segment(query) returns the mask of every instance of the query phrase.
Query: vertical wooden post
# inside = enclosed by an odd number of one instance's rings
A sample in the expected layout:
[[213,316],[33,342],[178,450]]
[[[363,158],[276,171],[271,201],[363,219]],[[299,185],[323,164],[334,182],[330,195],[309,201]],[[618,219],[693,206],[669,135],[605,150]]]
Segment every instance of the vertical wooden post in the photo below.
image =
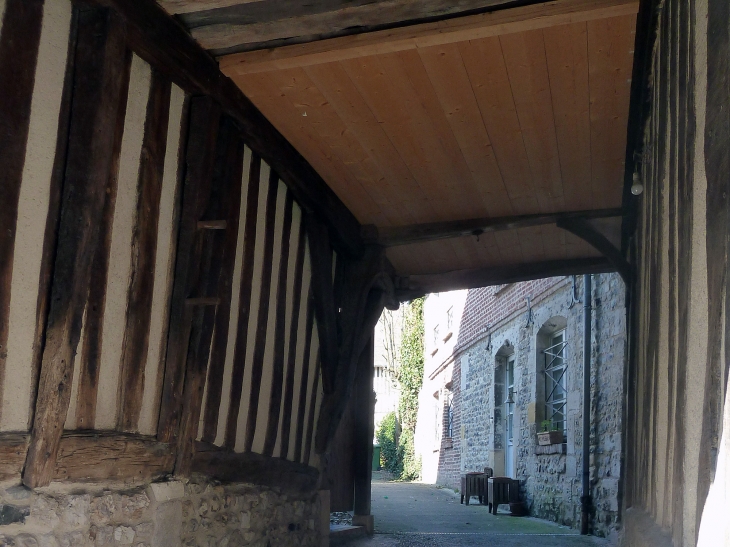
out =
[[369,534],[373,534],[373,519],[371,513],[371,489],[374,425],[374,395],[373,388],[374,356],[374,338],[372,334],[358,361],[357,378],[355,384],[355,408],[354,425],[355,431],[353,447],[354,487],[354,510],[353,525],[364,525]]
[[112,163],[114,139],[126,57],[123,31],[112,13],[104,8],[80,11],[74,75],[75,86],[70,125],[66,167],[51,296],[35,412],[23,479],[24,484],[33,488],[48,484],[52,477],[61,436],[69,404],[76,348],[79,342],[83,312],[91,279],[91,265],[98,238],[98,229]]

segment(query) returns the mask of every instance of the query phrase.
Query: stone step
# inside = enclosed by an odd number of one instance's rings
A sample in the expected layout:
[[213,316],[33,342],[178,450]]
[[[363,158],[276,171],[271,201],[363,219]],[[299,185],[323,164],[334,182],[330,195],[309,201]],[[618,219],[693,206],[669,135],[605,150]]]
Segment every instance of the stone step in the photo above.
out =
[[366,537],[367,533],[364,526],[341,525],[331,524],[330,527],[330,546],[343,545],[352,540],[364,537]]

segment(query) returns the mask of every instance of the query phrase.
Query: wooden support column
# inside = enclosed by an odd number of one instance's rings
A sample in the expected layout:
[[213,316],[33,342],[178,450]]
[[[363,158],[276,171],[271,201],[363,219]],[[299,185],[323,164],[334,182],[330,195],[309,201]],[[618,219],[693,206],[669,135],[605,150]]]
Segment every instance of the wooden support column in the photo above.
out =
[[173,288],[170,309],[170,318],[165,369],[157,437],[161,442],[170,442],[177,437],[181,414],[186,362],[194,312],[197,306],[185,305],[189,297],[207,297],[198,293],[200,269],[203,247],[203,239],[196,224],[203,218],[210,195],[216,145],[221,115],[219,106],[209,97],[197,97],[191,100],[188,144],[185,153],[186,166]]
[[[341,296],[338,327],[336,331],[339,335],[338,360],[334,371],[333,388],[325,392],[319,415],[314,449],[319,453],[325,452],[334,436],[355,382],[358,361],[384,308],[397,309],[398,303],[395,297],[394,272],[385,255],[383,248],[378,246],[368,246],[362,258],[355,260],[343,259]],[[320,345],[331,342],[319,328]]]
[[104,8],[80,11],[78,25],[78,40],[75,53],[74,88],[62,204],[47,326],[40,375],[37,400],[23,479],[25,485],[33,488],[48,484],[52,478],[62,432],[69,404],[76,348],[79,341],[83,314],[90,282],[91,266],[98,239],[98,230],[112,164],[114,141],[126,58],[123,32],[112,13]]
[[[193,459],[208,365],[211,353],[216,362],[222,362],[223,342],[227,341],[231,285],[236,247],[237,229],[241,195],[241,183],[243,152],[243,143],[238,137],[238,131],[231,119],[224,118],[218,136],[216,158],[209,201],[204,214],[206,218],[226,218],[230,230],[202,230],[195,235],[202,248],[200,259],[196,292],[207,295],[223,294],[226,305],[204,306],[195,306],[192,312],[191,328],[185,367],[185,384],[182,402],[181,424],[177,440],[177,454],[175,474],[181,476],[189,475]],[[211,348],[214,326],[216,330],[216,344]],[[216,373],[222,373],[222,367],[216,367]]]
[[371,490],[373,447],[374,427],[374,393],[373,389],[374,357],[374,338],[372,334],[359,358],[357,372],[355,400],[355,413],[353,453],[354,481],[354,510],[353,525],[364,525],[369,534],[373,534],[373,519],[371,513]]

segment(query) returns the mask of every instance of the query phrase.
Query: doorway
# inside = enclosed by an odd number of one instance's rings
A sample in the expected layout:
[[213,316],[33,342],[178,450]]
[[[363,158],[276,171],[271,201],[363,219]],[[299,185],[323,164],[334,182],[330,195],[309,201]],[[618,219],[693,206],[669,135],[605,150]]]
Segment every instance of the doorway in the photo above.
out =
[[514,354],[508,358],[505,370],[505,389],[507,396],[504,403],[505,427],[505,464],[504,468],[505,472],[505,476],[515,478],[514,451],[514,410],[515,406],[514,395],[514,362],[515,364]]

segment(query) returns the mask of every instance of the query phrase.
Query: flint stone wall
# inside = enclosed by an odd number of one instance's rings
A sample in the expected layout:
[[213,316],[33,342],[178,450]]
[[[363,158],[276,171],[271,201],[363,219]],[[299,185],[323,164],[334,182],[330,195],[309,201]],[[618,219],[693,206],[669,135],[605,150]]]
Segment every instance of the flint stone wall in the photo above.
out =
[[99,487],[86,484],[57,484],[35,491],[16,485],[0,485],[0,547],[86,547],[109,546],[153,547],[236,547],[240,546],[273,547],[320,546],[319,501],[317,494],[294,495],[272,488],[243,484],[224,485],[201,479],[194,479],[185,483],[177,481],[155,484],[133,489]]
[[[506,397],[502,375],[496,372],[496,354],[515,354],[515,413],[514,417],[515,473],[520,483],[521,495],[531,515],[552,520],[573,527],[580,526],[580,509],[582,461],[583,304],[572,301],[572,280],[565,278],[532,293],[532,316],[528,316],[526,304],[517,311],[503,315],[503,320],[494,324],[491,337],[483,334],[461,344],[455,349],[454,376],[453,384],[461,387],[454,392],[455,405],[458,409],[460,438],[454,447],[460,452],[460,472],[481,471],[485,466],[493,467],[497,476],[505,473],[503,401]],[[611,537],[619,527],[619,481],[621,470],[621,431],[626,333],[625,288],[618,274],[593,275],[593,287],[590,470],[594,512],[592,520],[593,534]],[[567,357],[567,444],[555,454],[538,454],[536,436],[542,419],[536,395],[538,389],[536,362],[540,357],[536,348],[538,332],[547,321],[557,316],[566,318]],[[458,489],[456,465],[442,456],[438,483]],[[510,293],[530,284],[517,284],[493,295],[510,302],[515,299]],[[582,278],[577,278],[576,295],[582,299]],[[464,316],[480,316],[465,310]]]

